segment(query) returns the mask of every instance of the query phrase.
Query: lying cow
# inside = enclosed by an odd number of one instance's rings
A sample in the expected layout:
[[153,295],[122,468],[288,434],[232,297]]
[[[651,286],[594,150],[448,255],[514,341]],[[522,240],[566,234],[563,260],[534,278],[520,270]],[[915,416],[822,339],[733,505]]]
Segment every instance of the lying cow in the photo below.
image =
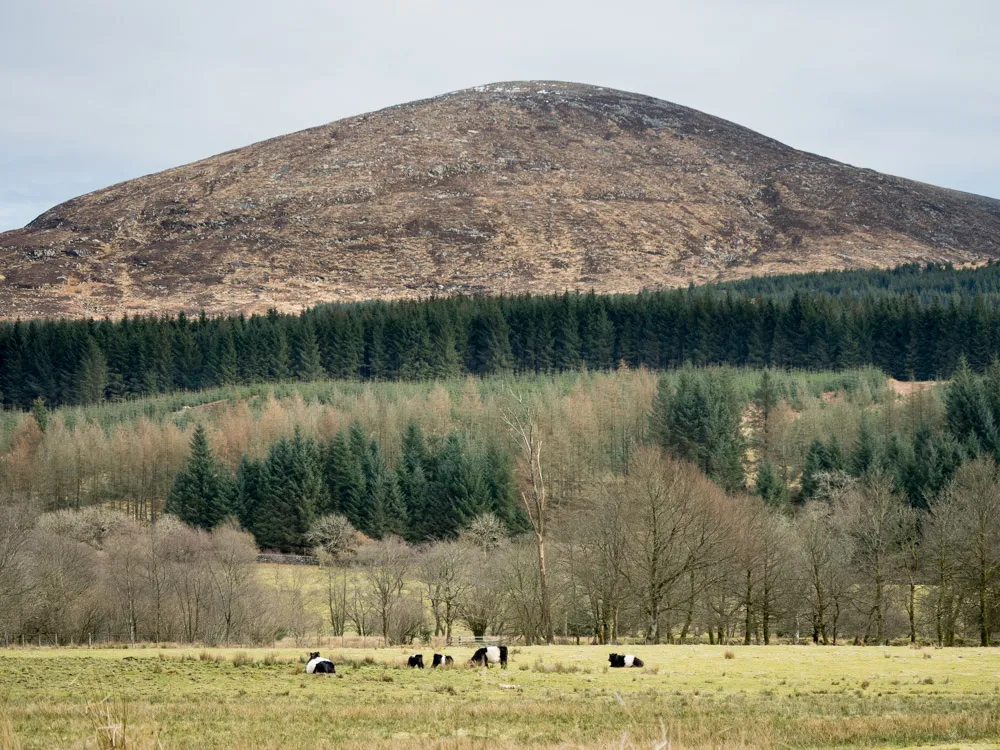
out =
[[319,652],[311,652],[305,670],[307,674],[331,674],[335,673],[335,667],[332,661],[328,659],[320,657]]
[[441,666],[448,666],[453,665],[454,661],[452,656],[444,655],[435,653],[433,656],[432,669]]
[[506,646],[489,646],[479,648],[474,654],[470,662],[476,665],[489,667],[492,664],[500,664],[502,668],[506,668],[508,660],[508,650]]
[[423,669],[424,667],[423,658],[422,654],[411,655],[408,659],[408,666],[412,668],[418,668]]
[[644,665],[643,661],[634,655],[626,654],[621,654],[611,653],[609,656],[609,660],[611,668],[624,667],[643,667]]

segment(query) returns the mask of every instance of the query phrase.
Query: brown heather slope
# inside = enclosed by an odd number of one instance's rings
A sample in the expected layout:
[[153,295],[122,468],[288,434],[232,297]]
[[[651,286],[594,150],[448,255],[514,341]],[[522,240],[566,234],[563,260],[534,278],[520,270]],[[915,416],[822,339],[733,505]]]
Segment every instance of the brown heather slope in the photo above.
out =
[[0,234],[0,317],[79,316],[204,309],[210,312],[293,309],[320,302],[470,292],[549,292],[573,289],[623,292],[771,273],[891,265],[914,260],[967,262],[1000,256],[1000,201],[915,183],[801,152],[729,122],[651,97],[583,85],[551,82],[515,82],[478,87],[351,118],[274,139],[100,190],[56,206],[23,229]]

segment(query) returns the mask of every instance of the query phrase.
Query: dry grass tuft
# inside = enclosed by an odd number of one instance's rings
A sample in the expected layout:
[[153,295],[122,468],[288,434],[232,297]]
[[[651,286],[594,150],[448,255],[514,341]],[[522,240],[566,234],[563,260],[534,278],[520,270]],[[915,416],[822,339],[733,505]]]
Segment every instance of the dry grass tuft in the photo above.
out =
[[137,722],[133,720],[133,712],[128,702],[121,698],[114,698],[107,696],[103,700],[89,704],[86,708],[86,713],[91,721],[97,747],[101,750],[144,750],[163,747],[158,739],[156,729],[151,722]]
[[539,659],[533,666],[533,671],[545,674],[576,674],[584,671],[579,665],[575,664],[566,665],[561,662],[557,662],[549,664],[545,664]]
[[735,658],[735,653],[730,649],[726,649],[724,652],[724,658],[728,660],[736,659]]
[[[359,659],[345,657],[341,657],[334,660],[336,666],[345,666],[353,668],[376,666],[380,663],[370,656],[366,656]],[[392,664],[390,665],[382,665],[388,668],[390,667],[403,669],[407,665]]]
[[4,704],[0,704],[0,750],[22,750],[23,745],[14,729],[11,719]]

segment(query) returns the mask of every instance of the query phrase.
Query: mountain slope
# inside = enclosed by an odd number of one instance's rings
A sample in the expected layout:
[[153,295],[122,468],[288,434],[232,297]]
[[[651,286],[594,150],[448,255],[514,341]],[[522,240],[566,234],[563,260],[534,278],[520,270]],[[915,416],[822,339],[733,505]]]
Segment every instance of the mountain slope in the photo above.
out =
[[730,122],[650,97],[584,85],[547,82],[518,82],[483,86],[391,108],[287,135],[84,195],[49,210],[25,228],[0,235],[0,317],[77,316],[204,309],[210,312],[297,308],[319,302],[469,292],[629,291],[776,272],[890,265],[915,260],[967,262],[1000,255],[1000,201],[924,185],[800,152]]

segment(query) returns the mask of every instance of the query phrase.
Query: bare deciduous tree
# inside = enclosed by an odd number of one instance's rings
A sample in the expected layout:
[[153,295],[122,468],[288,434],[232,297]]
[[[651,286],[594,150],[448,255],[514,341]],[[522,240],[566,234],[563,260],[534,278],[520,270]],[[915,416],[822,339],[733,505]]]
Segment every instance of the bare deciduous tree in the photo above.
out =
[[992,592],[1000,577],[1000,472],[992,459],[982,458],[962,467],[956,477],[952,501],[956,512],[960,538],[964,540],[961,549],[961,574],[965,585],[974,599],[979,628],[980,646],[991,645],[993,599]]
[[469,573],[472,550],[463,542],[447,541],[428,546],[421,553],[417,569],[419,577],[426,587],[435,621],[435,635],[444,635],[448,644],[452,642],[453,625],[458,616],[456,603],[474,583]]
[[966,541],[959,507],[954,504],[950,492],[931,503],[931,519],[925,530],[922,542],[925,573],[932,588],[928,599],[931,609],[930,619],[933,623],[935,641],[940,646],[953,646],[961,601],[961,579],[963,571],[962,548]]
[[894,560],[905,532],[907,512],[903,499],[893,488],[891,478],[879,477],[867,484],[844,494],[836,504],[836,520],[850,544],[853,572],[860,585],[857,607],[867,620],[863,640],[868,643],[873,627],[875,643],[886,643],[886,616],[888,605],[887,588],[893,581]]
[[364,548],[360,555],[362,575],[365,582],[370,603],[381,628],[382,635],[387,645],[393,644],[394,622],[403,593],[413,554],[411,549],[397,537],[389,536]]
[[831,513],[831,506],[822,502],[812,502],[801,511],[796,522],[796,547],[798,562],[796,567],[805,579],[805,599],[809,609],[808,614],[811,621],[813,642],[827,644],[831,641],[836,644],[838,623],[849,585],[848,575],[849,553],[840,529],[834,524]]
[[541,458],[542,438],[534,406],[526,402],[523,396],[516,396],[513,408],[502,410],[501,417],[515,439],[522,453],[522,467],[527,476],[526,487],[521,492],[522,501],[535,535],[538,562],[541,615],[541,628],[547,644],[554,644],[554,630],[552,621],[546,555],[546,542],[548,515],[548,498]]
[[243,618],[250,616],[245,605],[251,600],[249,595],[256,586],[254,567],[256,560],[256,548],[250,535],[233,526],[225,525],[212,534],[212,543],[208,559],[208,571],[220,611],[222,642],[229,643],[233,634],[243,626]]
[[722,492],[691,465],[666,457],[654,449],[645,449],[636,454],[631,471],[620,488],[628,502],[630,535],[628,577],[643,604],[646,616],[646,641],[658,644],[661,639],[660,624],[663,613],[671,595],[683,599],[679,584],[687,581],[690,573],[718,563],[725,531],[714,511]]

